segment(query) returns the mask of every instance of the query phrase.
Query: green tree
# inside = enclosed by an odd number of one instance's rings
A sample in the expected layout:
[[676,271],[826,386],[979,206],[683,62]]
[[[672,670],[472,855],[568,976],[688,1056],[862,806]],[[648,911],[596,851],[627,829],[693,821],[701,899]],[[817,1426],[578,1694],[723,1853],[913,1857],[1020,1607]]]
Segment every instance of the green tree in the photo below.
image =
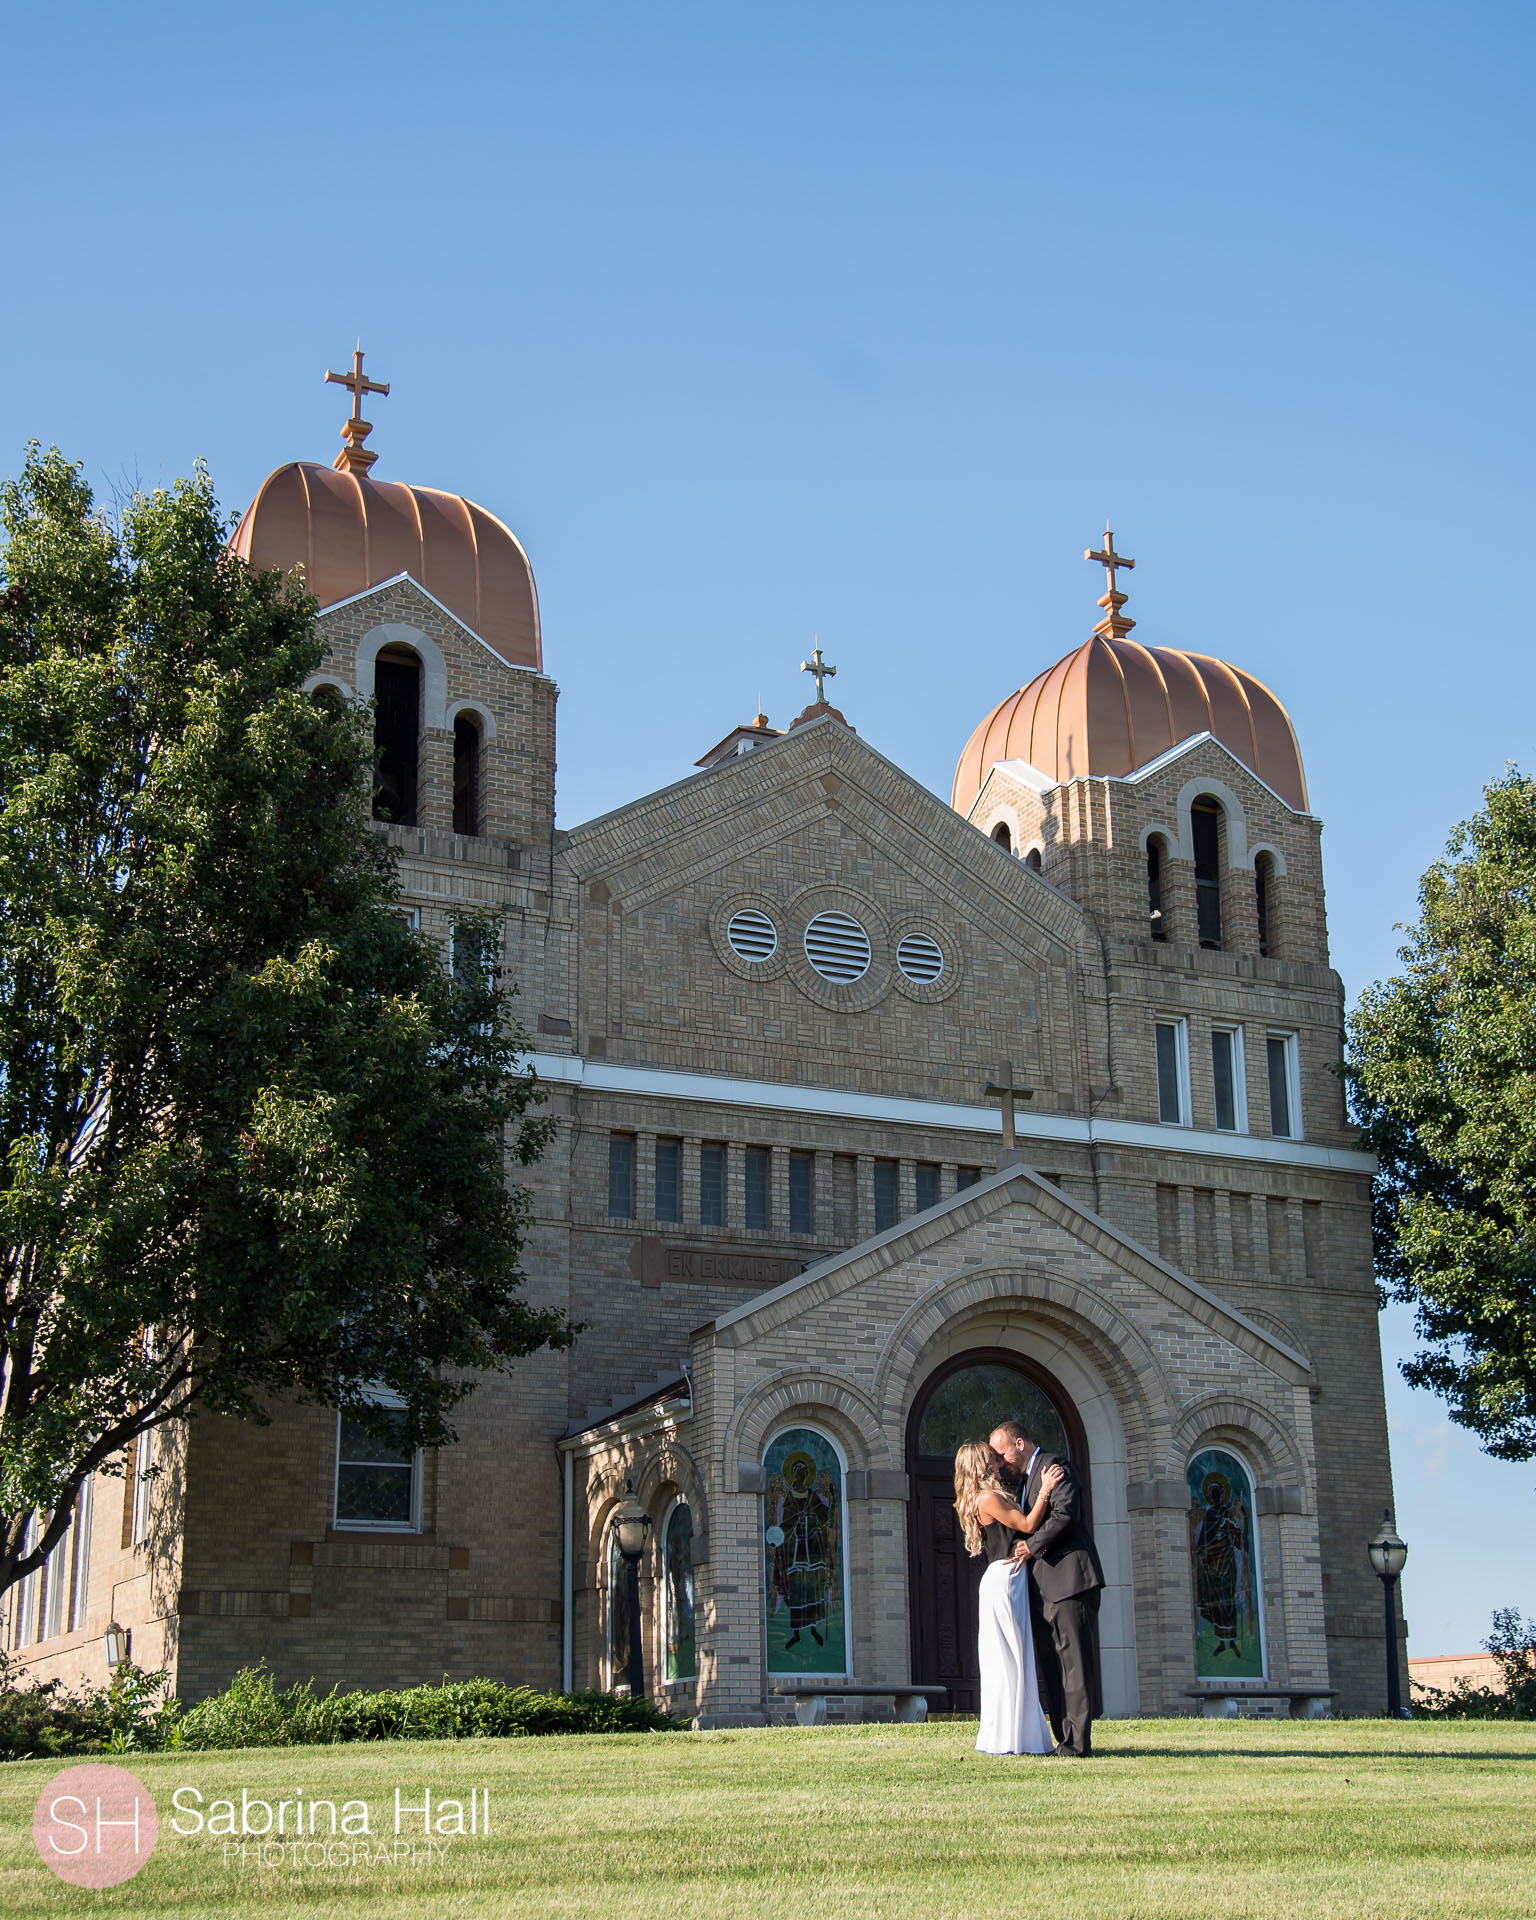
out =
[[1536,783],[1514,770],[1485,789],[1485,807],[1452,834],[1446,857],[1433,865],[1420,882],[1420,917],[1399,954],[1405,971],[1365,993],[1350,1022],[1349,1080],[1355,1112],[1380,1163],[1373,1220],[1381,1297],[1413,1303],[1423,1349],[1401,1369],[1408,1380],[1444,1396],[1454,1420],[1476,1433],[1491,1456],[1513,1460],[1536,1455]]
[[443,1444],[475,1374],[574,1336],[564,1316],[518,1296],[530,1201],[506,1170],[538,1158],[550,1126],[493,964],[494,926],[459,924],[459,966],[404,922],[387,838],[368,824],[373,754],[369,715],[302,689],[322,655],[313,603],[296,583],[233,559],[206,475],[128,502],[116,523],[97,512],[77,468],[33,447],[21,476],[0,490],[0,1592],[39,1563],[65,1531],[85,1476],[118,1471],[133,1436],[202,1408],[261,1422],[278,1395],[345,1407],[382,1432],[366,1388],[381,1384],[400,1396],[408,1444]]

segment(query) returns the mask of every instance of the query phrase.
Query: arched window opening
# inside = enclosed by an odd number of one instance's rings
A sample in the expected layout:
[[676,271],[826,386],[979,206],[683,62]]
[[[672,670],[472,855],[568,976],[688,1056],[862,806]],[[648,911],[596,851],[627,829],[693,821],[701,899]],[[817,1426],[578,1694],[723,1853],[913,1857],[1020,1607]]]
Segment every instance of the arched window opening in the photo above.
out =
[[846,1610],[842,1460],[831,1439],[814,1429],[797,1427],[777,1434],[764,1455],[763,1523],[767,1666],[771,1676],[844,1675],[850,1670]]
[[1274,877],[1274,864],[1272,856],[1262,852],[1255,859],[1256,904],[1260,955],[1270,958],[1275,952],[1273,923]]
[[1194,800],[1191,810],[1191,822],[1197,898],[1197,930],[1199,946],[1219,950],[1223,945],[1221,891],[1221,838],[1222,811],[1219,802],[1207,797]]
[[480,792],[482,739],[480,723],[468,713],[459,713],[454,720],[453,828],[457,834],[475,835],[481,832]]
[[1006,851],[1012,853],[1012,837],[1010,828],[1006,822],[998,822],[994,827],[991,833],[992,840]]
[[1031,848],[1025,856],[1025,864],[1038,874],[1041,870],[1042,864],[1042,856],[1040,848]]
[[696,1680],[698,1673],[695,1620],[695,1578],[692,1557],[694,1530],[691,1512],[685,1501],[678,1499],[671,1508],[664,1523],[662,1545],[664,1682],[672,1683]]
[[375,667],[375,786],[373,809],[374,818],[408,826],[417,825],[417,794],[422,675],[421,661],[406,648],[390,647],[380,652]]
[[1149,839],[1147,846],[1147,879],[1150,934],[1154,941],[1165,942],[1168,937],[1164,909],[1164,866],[1165,850],[1163,841],[1155,836]]
[[631,1640],[626,1562],[620,1550],[617,1526],[610,1526],[606,1554],[605,1686],[611,1691],[628,1684]]
[[1263,1679],[1266,1675],[1260,1600],[1260,1585],[1252,1477],[1241,1460],[1225,1449],[1213,1447],[1196,1452],[1186,1471],[1191,1496],[1190,1521],[1191,1558],[1195,1606],[1196,1670],[1199,1679]]

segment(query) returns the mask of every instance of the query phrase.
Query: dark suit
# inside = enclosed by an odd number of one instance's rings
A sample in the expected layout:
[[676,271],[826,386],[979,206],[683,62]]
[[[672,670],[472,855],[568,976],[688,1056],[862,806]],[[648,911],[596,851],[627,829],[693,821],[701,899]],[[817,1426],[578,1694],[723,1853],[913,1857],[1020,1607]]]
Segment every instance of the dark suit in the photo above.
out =
[[1082,1488],[1070,1462],[1042,1450],[1034,1460],[1019,1501],[1027,1513],[1039,1495],[1041,1479],[1051,1465],[1061,1465],[1065,1476],[1052,1491],[1040,1525],[1027,1541],[1032,1592],[1038,1603],[1037,1624],[1049,1638],[1049,1650],[1042,1646],[1043,1705],[1062,1749],[1085,1756],[1091,1752],[1091,1725],[1103,1712],[1097,1617],[1104,1578],[1094,1543],[1082,1516]]

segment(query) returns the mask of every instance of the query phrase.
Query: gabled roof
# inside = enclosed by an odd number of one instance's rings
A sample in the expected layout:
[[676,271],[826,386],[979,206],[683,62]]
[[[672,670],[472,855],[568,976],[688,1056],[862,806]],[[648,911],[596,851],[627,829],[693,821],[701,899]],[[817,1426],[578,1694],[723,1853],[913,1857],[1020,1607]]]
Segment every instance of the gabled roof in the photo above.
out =
[[1201,1322],[1294,1384],[1301,1384],[1312,1376],[1307,1360],[1211,1291],[1146,1249],[1112,1223],[1072,1198],[1022,1161],[1006,1167],[886,1231],[811,1266],[801,1274],[719,1316],[705,1328],[724,1344],[743,1345],[766,1328],[803,1313],[822,1300],[832,1298],[871,1274],[941,1243],[959,1226],[997,1212],[1019,1198]]

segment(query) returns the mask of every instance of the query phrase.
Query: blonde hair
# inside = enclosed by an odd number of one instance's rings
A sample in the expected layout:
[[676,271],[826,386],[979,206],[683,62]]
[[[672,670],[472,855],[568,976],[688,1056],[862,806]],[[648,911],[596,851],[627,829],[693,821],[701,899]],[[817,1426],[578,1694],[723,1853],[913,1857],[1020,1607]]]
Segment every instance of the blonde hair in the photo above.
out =
[[986,1442],[968,1442],[961,1445],[955,1456],[954,1482],[956,1495],[954,1506],[959,1518],[968,1554],[978,1557],[984,1549],[982,1526],[977,1510],[982,1496],[989,1491],[1007,1492],[998,1475],[995,1457]]

